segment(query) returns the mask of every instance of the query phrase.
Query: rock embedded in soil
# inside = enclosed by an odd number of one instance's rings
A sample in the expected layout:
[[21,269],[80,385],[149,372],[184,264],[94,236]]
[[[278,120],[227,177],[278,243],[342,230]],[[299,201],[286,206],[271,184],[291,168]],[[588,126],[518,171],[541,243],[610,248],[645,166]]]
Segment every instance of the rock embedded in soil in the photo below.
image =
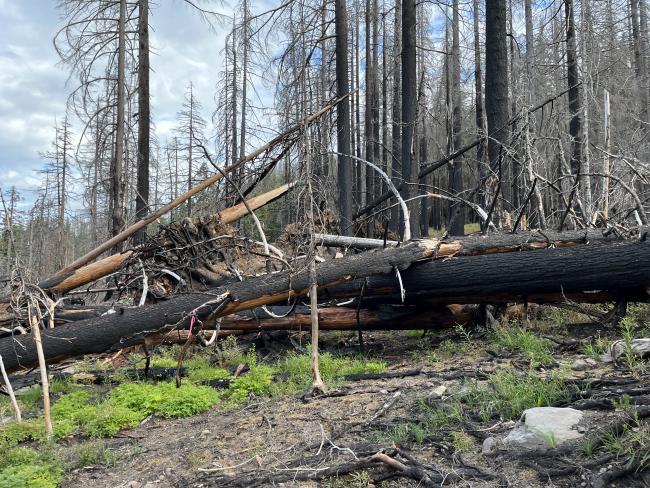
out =
[[576,371],[587,371],[597,367],[598,363],[595,359],[591,358],[582,358],[577,360],[572,364],[572,369]]
[[520,420],[502,442],[507,450],[514,450],[521,449],[537,451],[545,451],[549,449],[558,447],[577,440],[583,437],[584,433],[580,432],[578,426],[585,416],[583,412],[570,408],[544,407],[536,407],[524,411]]
[[482,447],[482,454],[485,456],[493,456],[497,454],[503,447],[501,441],[493,437],[489,437],[484,440]]

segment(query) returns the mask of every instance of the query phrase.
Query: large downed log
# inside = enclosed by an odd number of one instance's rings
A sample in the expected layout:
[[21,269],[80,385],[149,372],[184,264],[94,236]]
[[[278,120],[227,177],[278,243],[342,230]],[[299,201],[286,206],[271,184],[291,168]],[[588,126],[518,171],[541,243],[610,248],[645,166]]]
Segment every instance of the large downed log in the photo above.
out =
[[546,249],[533,252],[491,254],[438,260],[415,265],[401,274],[401,282],[395,274],[377,275],[362,279],[351,280],[328,288],[325,297],[340,298],[359,296],[363,290],[364,300],[376,299],[384,304],[401,300],[402,290],[407,304],[485,303],[496,304],[518,302],[540,303],[561,302],[569,299],[574,301],[595,303],[621,299],[632,301],[649,301],[650,295],[650,243],[644,241],[619,244],[558,249]]
[[[406,330],[440,328],[448,327],[458,324],[465,324],[472,320],[476,312],[472,307],[455,305],[429,308],[394,306],[387,305],[372,309],[361,309],[357,312],[355,308],[336,307],[319,308],[319,329],[324,330],[355,330],[359,328],[363,330]],[[242,330],[247,331],[276,330],[309,330],[311,324],[309,307],[304,307],[285,317],[272,317],[262,311],[257,311],[253,314],[244,315],[240,313],[223,318],[221,325],[221,330]],[[275,312],[278,307],[273,307]]]
[[[115,254],[67,273],[58,274],[38,284],[42,289],[60,294],[64,293],[92,282],[119,270],[139,250],[135,249]],[[274,201],[286,193],[292,188],[292,184],[285,184],[268,192],[252,198],[235,206],[225,209],[218,214],[221,223],[228,224],[235,222],[249,213],[248,208],[254,211]]]
[[[317,282],[320,288],[328,287],[334,292],[344,283],[367,277],[369,294],[394,293],[401,288],[395,271],[399,269],[404,290],[410,299],[426,298],[455,303],[478,303],[503,302],[508,295],[513,302],[520,297],[536,293],[577,293],[604,291],[614,296],[647,298],[646,288],[650,285],[650,243],[644,240],[609,245],[554,249],[442,259],[416,264],[421,261],[430,261],[442,255],[440,250],[455,247],[458,251],[462,246],[458,242],[446,244],[433,240],[424,240],[396,248],[368,252],[326,262],[318,265]],[[283,272],[259,277],[217,288],[210,293],[190,293],[177,296],[161,303],[70,324],[43,332],[43,345],[47,359],[104,351],[140,334],[155,332],[168,325],[187,328],[191,314],[200,319],[224,316],[306,294],[309,282],[307,270],[295,273]],[[31,338],[27,336],[0,340],[0,350],[8,369],[35,364],[36,357]],[[354,295],[361,291],[360,279],[339,294]]]
[[[376,309],[361,309],[358,313],[354,308],[332,307],[318,309],[320,331],[393,330],[422,330],[439,329],[468,324],[478,316],[477,308],[470,306],[452,305],[432,308],[387,306]],[[283,317],[273,317],[260,310],[253,314],[236,314],[223,318],[220,327],[220,336],[237,332],[242,333],[252,333],[264,331],[309,331],[311,326],[310,311],[307,307],[301,307],[293,314]],[[126,345],[162,343],[183,343],[189,336],[189,330],[176,330],[168,332],[157,333],[144,337],[140,336],[134,337]],[[208,322],[204,328],[208,333],[215,328],[215,322]],[[275,314],[285,312],[289,307],[272,307]]]

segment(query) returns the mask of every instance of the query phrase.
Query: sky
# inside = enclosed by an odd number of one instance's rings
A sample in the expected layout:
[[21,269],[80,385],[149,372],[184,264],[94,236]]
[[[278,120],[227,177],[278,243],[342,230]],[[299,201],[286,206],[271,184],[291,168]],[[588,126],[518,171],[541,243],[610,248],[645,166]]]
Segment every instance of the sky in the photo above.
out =
[[[47,151],[54,137],[54,124],[64,116],[66,100],[70,92],[75,86],[75,78],[69,78],[69,70],[61,64],[52,43],[53,36],[63,24],[55,0],[0,0],[0,188],[5,190],[14,185],[23,194],[25,207],[34,201],[34,190],[38,189],[41,180],[38,171],[44,164],[38,154]],[[212,30],[198,14],[182,0],[159,0],[151,5],[151,81],[152,115],[157,135],[162,142],[175,125],[188,83],[192,81],[195,94],[203,106],[205,119],[209,120],[214,109],[215,81],[223,65],[222,58],[225,39],[229,26],[217,26]],[[230,13],[232,8],[225,4],[220,7],[221,12]]]

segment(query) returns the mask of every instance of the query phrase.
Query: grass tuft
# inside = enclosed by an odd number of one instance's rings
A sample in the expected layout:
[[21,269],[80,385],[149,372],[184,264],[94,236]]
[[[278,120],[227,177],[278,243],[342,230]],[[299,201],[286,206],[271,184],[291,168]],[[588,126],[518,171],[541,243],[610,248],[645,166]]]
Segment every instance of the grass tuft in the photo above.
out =
[[496,326],[493,330],[494,347],[500,352],[515,353],[521,353],[529,360],[531,368],[548,365],[553,362],[551,342],[547,339],[538,337],[532,332],[512,324]]

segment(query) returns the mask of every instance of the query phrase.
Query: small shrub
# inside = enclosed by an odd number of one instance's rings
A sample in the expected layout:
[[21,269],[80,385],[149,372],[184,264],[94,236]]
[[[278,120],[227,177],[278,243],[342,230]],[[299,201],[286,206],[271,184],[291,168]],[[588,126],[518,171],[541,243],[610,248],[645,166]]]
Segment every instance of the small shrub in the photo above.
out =
[[602,338],[598,335],[593,341],[585,345],[581,348],[581,352],[586,355],[594,359],[599,360],[603,354],[607,351],[607,344],[606,340]]
[[223,392],[223,396],[228,399],[229,403],[233,405],[237,405],[246,402],[249,398],[251,394],[258,396],[269,396],[275,391],[273,379],[275,371],[271,366],[257,364],[253,364],[249,372],[236,378],[225,392]]
[[76,450],[76,455],[78,464],[83,467],[88,466],[102,465],[105,466],[114,466],[117,460],[116,455],[106,445],[104,441],[96,440],[94,441],[86,442],[78,446]]
[[63,479],[63,467],[58,464],[33,463],[35,464],[22,464],[9,466],[0,472],[0,488],[54,488],[58,486]]
[[35,420],[27,420],[29,421],[17,422],[9,422],[0,429],[0,449],[3,450],[17,446],[19,443],[31,440],[35,441],[45,439],[45,433],[43,424]]
[[645,364],[634,351],[633,344],[637,327],[636,323],[632,317],[628,315],[621,320],[619,325],[622,337],[623,351],[623,362],[634,376],[638,378],[645,372]]
[[108,403],[101,405],[94,409],[94,415],[84,419],[83,424],[83,431],[87,436],[96,438],[110,436],[114,436],[122,429],[135,427],[144,419],[145,415],[141,412],[135,411],[124,406]]
[[108,398],[111,405],[125,407],[144,416],[152,414],[167,418],[186,417],[205,411],[217,403],[218,399],[217,394],[212,388],[190,384],[186,384],[181,388],[176,388],[175,383],[166,382],[153,385],[141,383],[122,384],[112,390]]
[[18,447],[4,450],[0,459],[0,470],[12,465],[29,464],[33,464],[39,456],[38,452],[30,448]]

